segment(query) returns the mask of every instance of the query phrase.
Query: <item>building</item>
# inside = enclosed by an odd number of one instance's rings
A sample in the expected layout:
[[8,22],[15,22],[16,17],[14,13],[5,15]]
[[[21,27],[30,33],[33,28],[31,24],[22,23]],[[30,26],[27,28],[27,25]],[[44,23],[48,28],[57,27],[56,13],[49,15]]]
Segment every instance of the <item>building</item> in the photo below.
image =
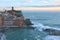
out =
[[12,7],[12,10],[6,10],[8,11],[4,10],[6,11],[1,13],[3,14],[2,19],[1,22],[2,20],[2,25],[11,26],[23,26],[25,25],[28,26],[33,24],[31,22],[30,19],[24,19],[24,17],[21,10],[20,11],[18,10],[14,10],[14,7]]

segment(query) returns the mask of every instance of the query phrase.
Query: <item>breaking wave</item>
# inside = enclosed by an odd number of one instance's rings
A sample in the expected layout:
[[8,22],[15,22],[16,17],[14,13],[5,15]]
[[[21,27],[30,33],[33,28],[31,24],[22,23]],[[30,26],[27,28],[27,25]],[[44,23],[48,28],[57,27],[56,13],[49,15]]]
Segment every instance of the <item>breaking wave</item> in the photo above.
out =
[[[44,32],[43,29],[49,29],[60,30],[60,28],[57,28],[48,26],[44,26],[43,24],[36,22],[31,22],[34,24],[33,27],[36,27],[37,30]],[[55,36],[46,34],[48,35],[44,37],[43,40],[60,40],[60,36]]]
[[36,27],[36,29],[40,30],[38,31],[43,31],[43,29],[49,29],[60,30],[60,28],[55,27],[45,26],[44,24],[36,22],[32,22],[34,25],[31,26]]
[[6,37],[6,35],[2,33],[0,33],[0,40],[7,40]]

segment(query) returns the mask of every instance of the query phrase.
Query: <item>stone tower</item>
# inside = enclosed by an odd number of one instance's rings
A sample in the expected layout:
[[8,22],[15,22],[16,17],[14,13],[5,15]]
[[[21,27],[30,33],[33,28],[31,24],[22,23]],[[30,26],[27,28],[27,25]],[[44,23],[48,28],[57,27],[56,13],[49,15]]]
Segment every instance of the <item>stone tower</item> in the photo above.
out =
[[14,10],[14,7],[12,7],[12,10]]

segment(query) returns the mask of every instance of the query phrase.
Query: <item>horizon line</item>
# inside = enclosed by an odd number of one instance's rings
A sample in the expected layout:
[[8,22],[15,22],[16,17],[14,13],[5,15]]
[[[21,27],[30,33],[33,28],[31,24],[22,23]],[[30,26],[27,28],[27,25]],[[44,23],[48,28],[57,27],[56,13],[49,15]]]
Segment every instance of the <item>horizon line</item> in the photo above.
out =
[[[54,11],[57,10],[55,11],[60,11],[60,7],[14,7],[15,10],[47,10]],[[1,9],[3,10],[7,9],[5,10],[11,10],[11,7],[1,8],[0,6],[0,11]]]

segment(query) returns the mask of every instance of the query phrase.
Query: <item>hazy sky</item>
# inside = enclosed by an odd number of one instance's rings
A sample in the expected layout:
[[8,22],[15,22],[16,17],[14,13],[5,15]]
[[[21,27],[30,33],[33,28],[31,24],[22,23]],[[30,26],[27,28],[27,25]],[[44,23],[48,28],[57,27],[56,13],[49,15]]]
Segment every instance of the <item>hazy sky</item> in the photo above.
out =
[[24,6],[43,6],[50,5],[54,5],[55,6],[60,5],[60,0],[0,0],[0,7],[9,7],[13,6],[17,7]]

